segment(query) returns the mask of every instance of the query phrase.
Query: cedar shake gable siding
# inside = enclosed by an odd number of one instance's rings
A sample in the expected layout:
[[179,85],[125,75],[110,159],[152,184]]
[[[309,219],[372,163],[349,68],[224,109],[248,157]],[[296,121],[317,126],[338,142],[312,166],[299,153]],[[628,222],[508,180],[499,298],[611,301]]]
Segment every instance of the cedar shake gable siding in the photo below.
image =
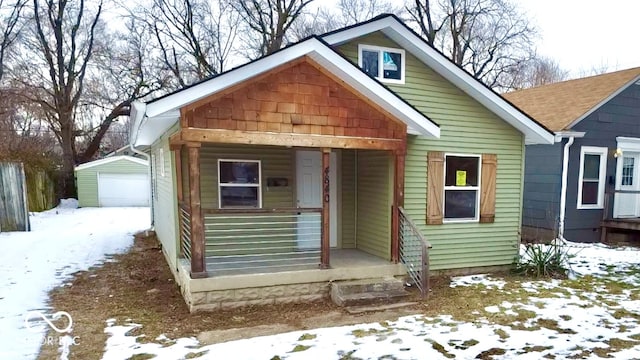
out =
[[233,92],[223,95],[213,95],[199,102],[193,110],[184,112],[183,127],[266,132],[345,136],[394,139],[403,140],[406,135],[406,125],[392,118],[307,62],[303,61],[261,78],[247,82]]

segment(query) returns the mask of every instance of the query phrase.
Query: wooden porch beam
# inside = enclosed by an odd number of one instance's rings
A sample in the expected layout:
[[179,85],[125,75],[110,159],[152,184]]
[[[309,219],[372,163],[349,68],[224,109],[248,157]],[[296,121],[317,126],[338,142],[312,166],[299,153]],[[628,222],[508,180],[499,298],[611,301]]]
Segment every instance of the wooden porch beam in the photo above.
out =
[[397,263],[400,259],[399,252],[400,254],[400,239],[399,210],[404,204],[404,190],[405,158],[405,151],[400,150],[395,153],[394,180],[393,195],[392,218],[391,224],[392,226],[391,249],[391,261]]
[[326,269],[330,267],[330,160],[331,148],[322,148],[322,192],[321,235],[321,262],[320,266],[322,269]]
[[181,134],[172,140],[176,141],[187,142],[221,143],[259,145],[291,146],[325,148],[367,149],[378,150],[395,150],[402,149],[404,140],[398,139],[339,136],[307,134],[264,132],[232,130],[214,129],[185,128],[175,135]]
[[183,146],[184,145],[184,141],[181,138],[181,130],[178,131],[169,137],[169,140],[170,148],[174,148]]
[[189,176],[189,206],[191,219],[190,223],[191,229],[190,235],[191,245],[191,278],[200,278],[207,277],[205,261],[205,242],[203,220],[201,209],[200,174],[200,147],[187,147],[188,154]]

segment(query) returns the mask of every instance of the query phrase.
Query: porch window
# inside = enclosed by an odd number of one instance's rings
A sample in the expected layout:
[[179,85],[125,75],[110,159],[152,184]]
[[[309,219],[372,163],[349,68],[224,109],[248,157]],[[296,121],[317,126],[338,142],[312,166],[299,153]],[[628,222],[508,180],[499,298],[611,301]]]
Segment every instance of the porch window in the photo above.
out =
[[480,155],[453,155],[445,154],[444,191],[444,221],[477,221],[479,212],[480,176],[481,172]]
[[401,49],[390,48],[367,45],[359,45],[359,65],[367,74],[384,82],[397,83],[404,83],[405,67],[405,51]]
[[219,208],[259,208],[262,206],[261,201],[261,162],[257,160],[230,160],[220,159],[218,162],[218,178]]
[[577,209],[599,209],[603,208],[603,204],[606,173],[606,165],[607,147],[594,147],[584,146],[581,148],[580,161],[580,165],[578,187],[578,200]]

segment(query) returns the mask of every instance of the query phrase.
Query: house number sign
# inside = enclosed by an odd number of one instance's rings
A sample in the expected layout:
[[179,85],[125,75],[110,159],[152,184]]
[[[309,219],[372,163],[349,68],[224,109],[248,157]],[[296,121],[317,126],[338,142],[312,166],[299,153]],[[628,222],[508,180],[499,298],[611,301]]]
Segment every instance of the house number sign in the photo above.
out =
[[330,197],[329,193],[330,189],[330,178],[329,174],[331,168],[327,167],[324,170],[324,178],[323,182],[324,188],[324,201],[328,203],[330,201]]

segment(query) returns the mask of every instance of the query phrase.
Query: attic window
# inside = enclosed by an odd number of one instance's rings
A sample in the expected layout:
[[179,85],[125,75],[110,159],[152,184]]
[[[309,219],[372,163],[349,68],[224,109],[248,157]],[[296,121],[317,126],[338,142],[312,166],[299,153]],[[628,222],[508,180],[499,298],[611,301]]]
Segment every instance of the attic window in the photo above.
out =
[[358,62],[359,66],[369,75],[376,78],[381,81],[391,83],[398,83],[403,84],[405,75],[405,51],[401,49],[381,47],[370,45],[366,45],[360,44]]

